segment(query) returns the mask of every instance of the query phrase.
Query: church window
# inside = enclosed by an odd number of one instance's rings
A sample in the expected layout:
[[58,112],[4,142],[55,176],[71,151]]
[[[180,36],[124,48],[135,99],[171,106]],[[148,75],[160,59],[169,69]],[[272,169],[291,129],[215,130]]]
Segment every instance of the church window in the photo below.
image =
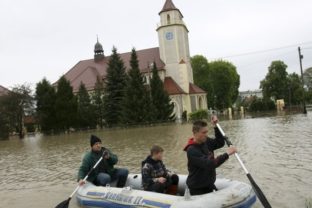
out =
[[167,24],[171,24],[171,19],[169,13],[167,16]]

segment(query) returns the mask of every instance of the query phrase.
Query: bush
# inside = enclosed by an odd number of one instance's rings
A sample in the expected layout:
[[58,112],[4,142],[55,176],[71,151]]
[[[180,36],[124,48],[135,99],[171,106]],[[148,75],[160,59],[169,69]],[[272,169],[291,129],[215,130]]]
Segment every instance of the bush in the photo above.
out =
[[192,121],[204,119],[207,119],[208,117],[208,111],[206,110],[198,110],[194,112],[189,114],[189,119]]
[[274,101],[273,101],[269,99],[263,99],[257,98],[253,100],[250,105],[248,110],[252,112],[263,111],[268,111],[273,110],[275,109],[275,105]]

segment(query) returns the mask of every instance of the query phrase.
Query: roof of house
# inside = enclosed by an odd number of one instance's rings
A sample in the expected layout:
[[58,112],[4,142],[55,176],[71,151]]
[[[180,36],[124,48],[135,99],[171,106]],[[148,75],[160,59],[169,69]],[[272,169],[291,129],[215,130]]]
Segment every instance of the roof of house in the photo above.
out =
[[192,94],[201,94],[206,93],[204,90],[194,84],[190,83],[189,86],[189,93]]
[[167,92],[169,95],[186,94],[180,86],[170,77],[165,77],[164,83],[164,87]]
[[[88,90],[93,90],[98,76],[103,79],[105,78],[107,74],[108,62],[110,57],[106,56],[101,61],[96,61],[93,59],[79,61],[77,64],[64,75],[67,80],[69,80],[73,88],[73,91],[76,92],[79,90],[80,83],[83,82]],[[151,48],[137,51],[137,55],[139,62],[139,67],[142,73],[146,73],[151,71],[151,63],[155,62],[158,70],[164,70],[165,66],[164,62],[160,59],[160,55],[159,48],[158,47],[154,48]],[[131,69],[130,68],[130,63],[129,63],[131,56],[131,52],[119,54],[124,63],[127,70]],[[58,83],[54,83],[55,86]]]
[[2,96],[8,93],[10,91],[8,89],[0,85],[0,96]]

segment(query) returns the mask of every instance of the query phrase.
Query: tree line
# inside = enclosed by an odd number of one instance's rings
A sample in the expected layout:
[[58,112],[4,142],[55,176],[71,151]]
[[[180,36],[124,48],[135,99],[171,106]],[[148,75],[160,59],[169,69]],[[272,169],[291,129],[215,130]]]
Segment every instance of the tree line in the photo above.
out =
[[[30,87],[26,87],[28,91],[23,94],[14,89],[7,95],[0,98],[0,132],[7,132],[1,137],[7,137],[9,131],[22,132],[22,119],[26,114],[25,109],[32,109],[29,113],[34,115],[37,121],[40,131],[46,134],[63,132],[72,129],[88,129],[108,127],[154,123],[171,121],[176,117],[173,113],[174,107],[167,92],[165,91],[163,83],[159,76],[156,64],[153,64],[152,73],[150,77],[150,85],[146,84],[144,76],[140,71],[138,57],[135,49],[132,50],[130,64],[130,68],[127,72],[123,61],[114,46],[108,62],[107,75],[105,79],[98,77],[93,90],[89,92],[83,82],[79,85],[79,91],[75,94],[69,82],[63,75],[58,81],[55,87],[45,78],[38,82],[33,96]],[[15,98],[12,94],[17,96],[28,95],[25,97]],[[11,106],[18,106],[17,109],[10,109]],[[24,86],[16,88],[26,88]],[[13,100],[16,103],[12,104]]]
[[268,111],[276,109],[275,102],[278,99],[284,99],[287,106],[296,105],[300,105],[304,98],[308,103],[312,103],[312,68],[309,68],[304,71],[304,89],[302,86],[302,81],[300,77],[297,73],[287,73],[287,65],[282,61],[273,61],[268,68],[268,72],[265,77],[260,83],[260,90],[262,88],[263,98],[253,96],[240,101],[239,94],[240,77],[236,70],[236,67],[230,62],[224,60],[220,60],[209,62],[203,55],[196,55],[191,58],[191,64],[193,69],[194,83],[203,89],[207,92],[207,103],[210,108],[221,110],[235,106],[238,108],[243,105],[248,111]]

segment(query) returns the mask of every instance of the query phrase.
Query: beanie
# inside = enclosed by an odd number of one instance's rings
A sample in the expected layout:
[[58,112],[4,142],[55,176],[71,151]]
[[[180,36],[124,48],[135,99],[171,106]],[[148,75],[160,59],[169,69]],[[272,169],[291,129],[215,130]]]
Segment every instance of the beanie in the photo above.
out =
[[101,143],[102,142],[101,139],[100,139],[96,136],[95,135],[91,135],[90,140],[90,142],[91,148],[95,143],[100,142]]

